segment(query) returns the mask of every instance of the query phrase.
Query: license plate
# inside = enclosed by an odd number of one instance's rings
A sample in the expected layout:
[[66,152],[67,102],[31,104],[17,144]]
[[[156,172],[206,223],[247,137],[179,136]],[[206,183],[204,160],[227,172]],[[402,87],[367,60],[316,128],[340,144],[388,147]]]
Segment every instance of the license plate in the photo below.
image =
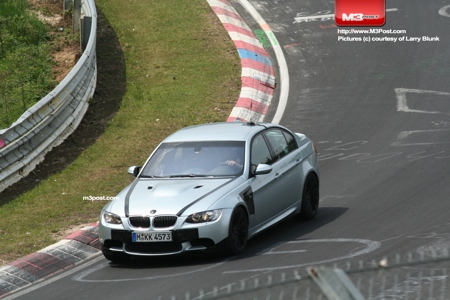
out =
[[172,232],[162,232],[146,233],[142,233],[132,232],[132,241],[135,242],[171,242],[172,240]]

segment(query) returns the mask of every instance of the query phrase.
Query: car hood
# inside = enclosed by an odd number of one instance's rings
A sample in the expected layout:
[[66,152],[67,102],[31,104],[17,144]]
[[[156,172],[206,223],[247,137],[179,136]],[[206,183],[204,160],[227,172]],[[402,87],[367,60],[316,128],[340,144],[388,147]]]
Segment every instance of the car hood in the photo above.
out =
[[[152,179],[138,178],[123,191],[119,195],[119,199],[115,200],[111,205],[111,211],[122,216],[141,215],[149,215],[151,211],[156,211],[155,213],[159,215],[164,214],[179,214],[201,201],[203,210],[205,210],[217,200],[218,195],[222,195],[225,193],[222,189],[226,188],[227,192],[231,187],[227,186],[236,178],[229,178],[185,179]],[[219,193],[212,197],[207,197],[214,193]]]

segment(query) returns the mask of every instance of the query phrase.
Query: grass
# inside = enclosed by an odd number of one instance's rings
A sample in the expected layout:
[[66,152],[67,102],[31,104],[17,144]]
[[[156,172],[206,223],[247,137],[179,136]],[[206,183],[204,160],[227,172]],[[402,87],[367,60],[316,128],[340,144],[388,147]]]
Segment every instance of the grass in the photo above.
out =
[[23,112],[34,104],[49,92],[56,85],[51,71],[52,63],[50,53],[50,41],[49,28],[28,10],[28,5],[26,0],[5,0],[0,2],[0,118],[0,129],[9,127]]
[[[72,34],[70,29],[59,30],[60,26],[56,28],[45,21],[53,18],[53,13],[44,9],[49,6],[62,9],[62,3],[58,0],[48,0],[44,3],[34,0],[1,0],[0,5],[0,129],[9,127],[25,111],[50,92],[57,84],[59,79],[66,71],[54,72],[56,62],[51,54],[65,47],[77,44],[77,34]],[[50,1],[58,1],[57,5],[51,3]],[[64,19],[70,22],[70,17]]]
[[[50,245],[65,235],[65,230],[73,226],[97,221],[101,209],[105,202],[99,201],[83,201],[83,196],[114,196],[133,179],[126,172],[128,166],[142,164],[157,144],[170,133],[184,126],[208,122],[225,121],[236,101],[240,91],[240,63],[237,52],[228,35],[205,0],[166,0],[162,1],[118,0],[96,0],[97,6],[115,31],[125,58],[126,68],[125,72],[126,90],[120,104],[120,108],[108,124],[105,131],[94,144],[86,149],[66,168],[42,181],[33,189],[25,192],[0,208],[0,261],[6,263]],[[115,74],[98,73],[98,80],[114,82]],[[94,96],[91,105],[97,107],[102,105],[100,97]],[[99,56],[98,60],[107,59]]]

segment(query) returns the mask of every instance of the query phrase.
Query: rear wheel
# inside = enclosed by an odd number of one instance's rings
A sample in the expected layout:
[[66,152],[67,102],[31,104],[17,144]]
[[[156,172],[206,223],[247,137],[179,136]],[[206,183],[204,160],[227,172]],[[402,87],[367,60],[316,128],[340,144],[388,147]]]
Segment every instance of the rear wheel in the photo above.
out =
[[302,197],[301,210],[299,216],[304,219],[313,219],[316,215],[318,211],[319,203],[319,182],[318,177],[314,174],[309,174],[305,182]]
[[242,253],[245,249],[247,244],[248,234],[248,229],[249,223],[247,214],[243,208],[237,207],[233,212],[230,220],[229,233],[228,237],[225,244],[225,249],[226,254],[235,255]]

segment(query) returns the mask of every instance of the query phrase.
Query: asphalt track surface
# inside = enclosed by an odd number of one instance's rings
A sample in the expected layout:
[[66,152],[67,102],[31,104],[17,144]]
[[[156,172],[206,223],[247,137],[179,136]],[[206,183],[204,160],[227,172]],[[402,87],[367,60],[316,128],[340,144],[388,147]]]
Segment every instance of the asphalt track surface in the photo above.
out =
[[[182,300],[187,290],[194,296],[201,290],[207,291],[246,279],[308,266],[349,261],[369,261],[398,253],[414,252],[425,248],[435,252],[450,245],[450,221],[448,215],[450,188],[450,41],[450,3],[441,0],[419,1],[386,0],[386,25],[381,29],[406,30],[402,33],[388,34],[341,34],[330,16],[334,10],[334,1],[293,0],[287,1],[250,1],[273,32],[283,52],[288,68],[290,84],[288,102],[280,123],[311,137],[318,146],[321,172],[321,193],[320,212],[315,220],[307,222],[285,221],[250,241],[248,249],[244,254],[227,259],[197,255],[165,258],[136,260],[126,265],[113,265],[98,255],[72,269],[11,295],[20,299],[169,299],[172,295]],[[440,41],[377,41],[371,38],[402,37],[438,37]],[[256,33],[261,29],[237,0],[233,4]],[[274,102],[265,119],[269,121],[275,116],[279,91],[275,91]],[[372,42],[338,41],[339,37],[370,37]],[[274,58],[275,52],[266,39],[269,54]]]

